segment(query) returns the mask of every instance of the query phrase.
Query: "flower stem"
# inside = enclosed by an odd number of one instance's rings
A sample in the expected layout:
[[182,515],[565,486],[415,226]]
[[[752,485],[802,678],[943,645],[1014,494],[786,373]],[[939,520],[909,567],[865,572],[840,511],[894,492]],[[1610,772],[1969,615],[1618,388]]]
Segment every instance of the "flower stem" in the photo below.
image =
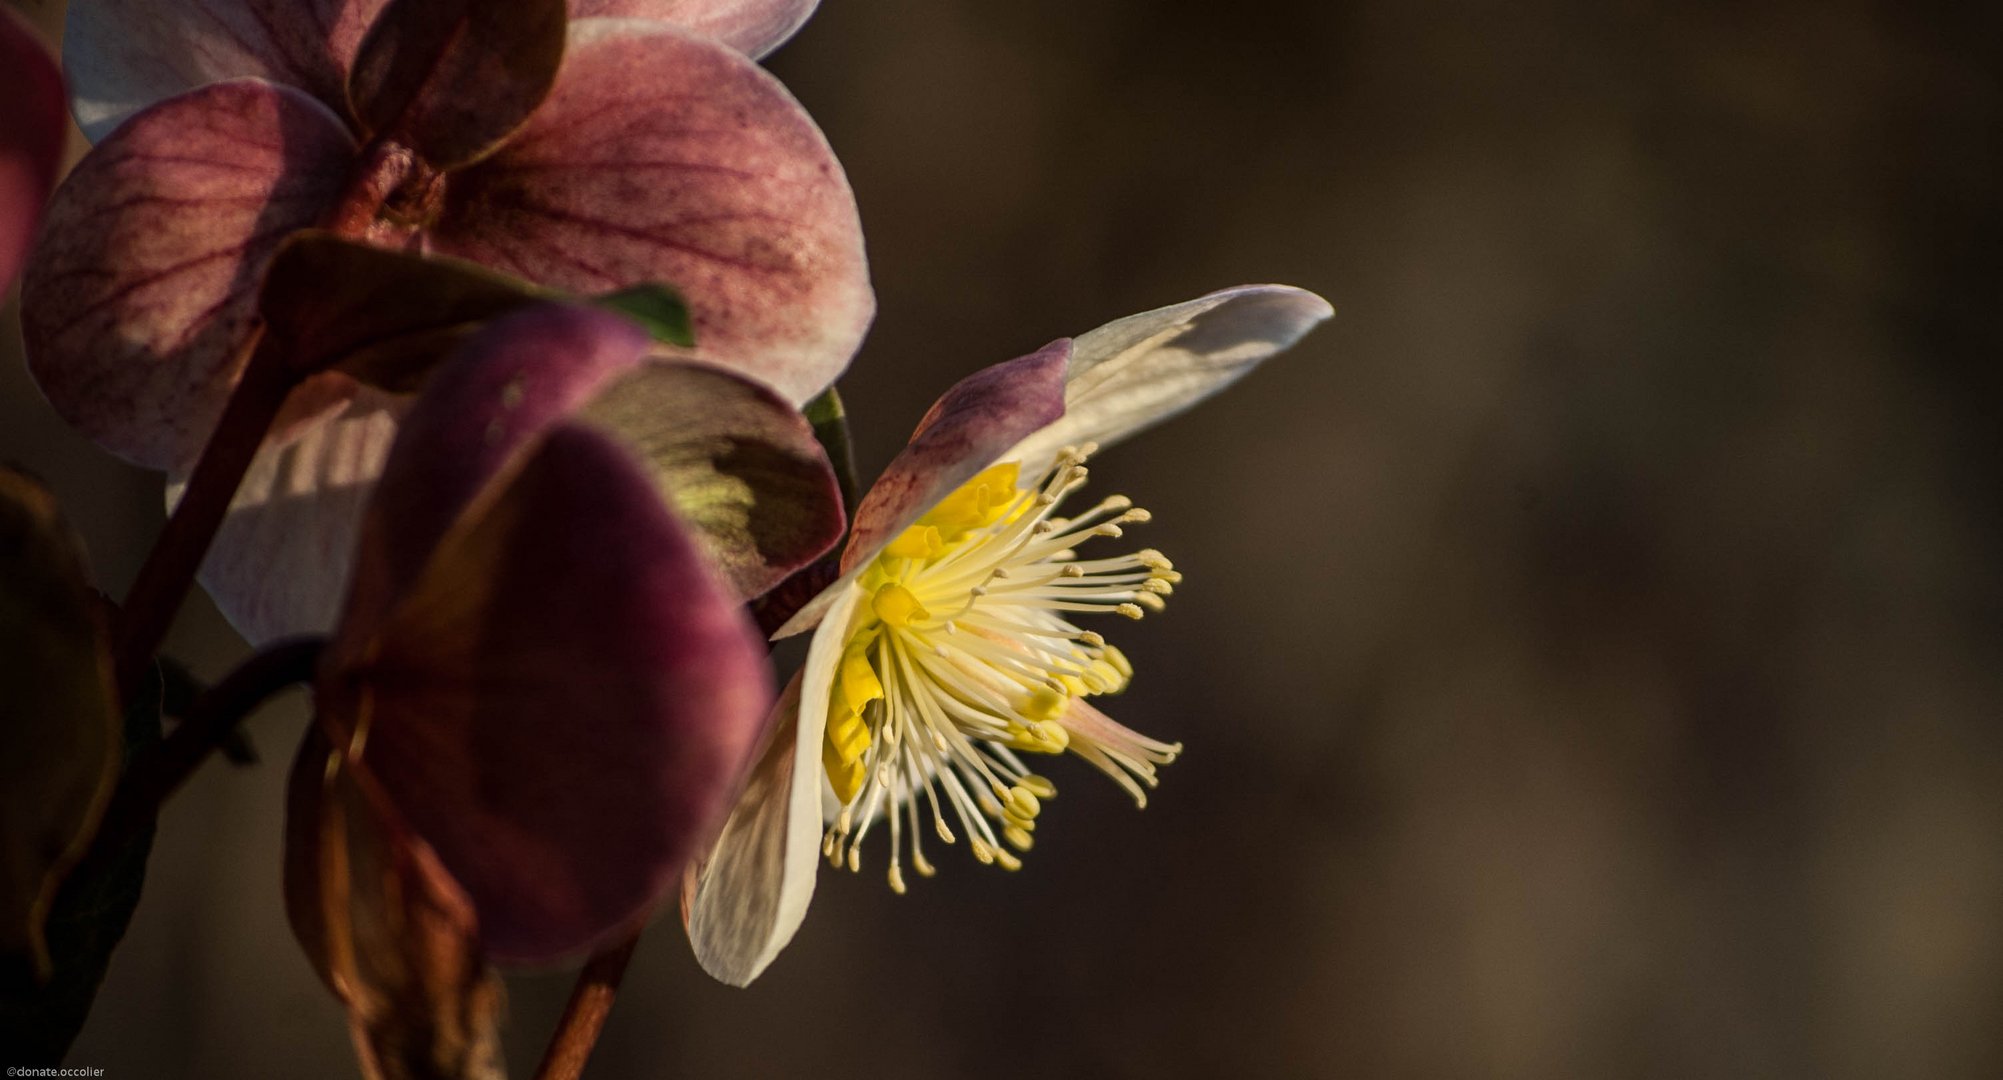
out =
[[193,582],[200,565],[247,469],[297,380],[282,351],[259,333],[247,346],[253,353],[189,480],[186,491],[147,558],[121,612],[116,639],[115,661],[120,700],[130,702],[139,677],[146,671]]
[[194,700],[172,733],[133,761],[119,780],[86,861],[115,854],[129,839],[155,819],[163,803],[235,730],[238,723],[271,696],[295,684],[311,683],[326,639],[316,636],[282,640],[264,648]]
[[555,1033],[534,1076],[534,1080],[578,1080],[601,1033],[625,971],[639,942],[637,932],[617,945],[593,955],[580,974]]

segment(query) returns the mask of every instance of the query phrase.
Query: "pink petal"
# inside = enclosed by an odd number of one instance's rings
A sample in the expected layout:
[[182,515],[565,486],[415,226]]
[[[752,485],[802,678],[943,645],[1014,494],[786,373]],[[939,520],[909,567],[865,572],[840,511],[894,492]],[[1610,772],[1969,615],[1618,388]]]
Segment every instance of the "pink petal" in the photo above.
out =
[[773,635],[774,639],[792,636],[818,625],[833,603],[866,568],[879,551],[946,495],[993,463],[1018,442],[1063,415],[1063,379],[1072,343],[1062,338],[1035,353],[983,369],[947,389],[921,421],[904,450],[889,465],[859,503],[840,563],[843,576],[796,612]]
[[1215,292],[1194,300],[1123,318],[1077,337],[1067,373],[1064,418],[1028,437],[1005,457],[1023,462],[1025,471],[1039,472],[1065,445],[1110,444],[1181,412],[1243,377],[1267,359],[1287,349],[1334,312],[1327,302],[1313,293],[1285,285],[1246,285]]
[[[713,836],[757,744],[772,697],[763,649],[737,601],[717,582],[635,458],[611,439],[576,425],[559,424],[514,474],[495,477],[495,497],[479,499],[440,546],[431,564],[374,634],[343,626],[320,681],[323,720],[367,769],[472,900],[487,952],[496,959],[536,964],[575,955],[630,929],[662,900]],[[382,490],[402,487],[400,446]],[[365,743],[354,725],[367,716]]]
[[241,77],[258,77],[304,90],[335,111],[345,115],[345,78],[363,35],[387,0],[71,0],[65,33],[64,64],[72,84],[73,107],[79,124],[93,143],[102,139],[128,116],[157,102],[207,85]]
[[38,221],[60,165],[67,126],[63,108],[62,82],[52,58],[25,26],[9,12],[0,9],[0,99],[8,102],[0,111],[0,291],[4,291],[18,274],[32,241]]
[[[267,444],[254,460],[202,564],[201,581],[231,624],[253,645],[294,634],[331,632],[341,611],[365,505],[384,464],[409,398],[364,389],[338,415],[308,428],[290,444]],[[178,498],[178,485],[170,486],[170,502]]]
[[576,26],[564,69],[546,103],[502,150],[450,178],[444,216],[428,235],[436,249],[519,274],[539,283],[581,293],[601,292],[648,280],[671,284],[689,300],[693,313],[698,357],[766,381],[797,405],[820,391],[847,365],[874,310],[853,193],[823,137],[783,87],[744,57],[712,42],[658,25],[599,21]]
[[350,633],[365,632],[413,587],[440,542],[476,498],[548,432],[619,376],[643,364],[650,342],[645,332],[621,317],[588,307],[547,304],[496,321],[438,368],[404,420],[402,432],[390,454],[355,556],[355,588],[345,620]]
[[564,56],[567,28],[565,0],[391,0],[362,42],[347,86],[348,102],[361,131],[366,137],[392,139],[438,169],[455,168],[489,151],[531,114],[547,94]]
[[815,633],[802,667],[775,710],[770,738],[712,851],[684,896],[684,919],[697,960],[710,975],[732,986],[746,986],[767,968],[802,926],[813,892],[819,863],[824,789],[822,751],[828,708],[849,626],[864,593],[846,583],[827,594],[834,598],[823,627]]
[[1063,416],[1063,375],[1071,353],[1071,340],[1062,338],[1035,353],[983,369],[948,389],[921,421],[905,448],[889,465],[860,502],[841,564],[845,572],[867,564],[887,544],[931,507],[988,466],[995,464],[1012,445]]
[[56,193],[23,284],[23,328],[31,370],[63,418],[117,454],[150,468],[185,468],[196,458],[242,367],[241,346],[255,314],[255,279],[280,239],[323,215],[338,195],[354,147],[337,117],[297,90],[245,79],[215,86],[168,101],[135,117],[84,159]]
[[579,414],[579,419],[603,430],[636,449],[717,570],[740,597],[756,598],[839,543],[847,523],[836,477],[807,419],[763,386],[721,369],[686,363],[653,363],[622,378]]
[[720,41],[754,58],[768,54],[789,39],[814,12],[819,0],[569,0],[573,19],[592,17],[643,19],[675,24]]

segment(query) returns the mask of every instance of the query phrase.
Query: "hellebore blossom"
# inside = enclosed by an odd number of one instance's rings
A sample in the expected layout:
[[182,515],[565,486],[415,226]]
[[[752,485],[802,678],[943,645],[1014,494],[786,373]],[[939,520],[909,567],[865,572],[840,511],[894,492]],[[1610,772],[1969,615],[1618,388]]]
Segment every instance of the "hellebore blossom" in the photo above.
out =
[[585,948],[653,901],[720,811],[763,724],[771,696],[763,651],[741,598],[821,554],[840,535],[841,511],[833,477],[806,421],[767,388],[711,366],[651,359],[648,335],[619,317],[590,308],[546,304],[495,322],[440,367],[411,411],[364,518],[347,605],[322,666],[317,695],[321,725],[352,761],[367,768],[471,897],[491,954],[535,961]]
[[0,10],[0,99],[8,103],[0,112],[0,292],[9,287],[20,270],[60,163],[66,130],[61,78],[51,57],[12,13]]
[[806,420],[763,385],[709,366],[663,358],[634,323],[585,306],[539,305],[493,323],[438,366],[407,417],[363,519],[352,589],[314,680],[314,725],[292,773],[286,852],[287,906],[302,947],[349,1008],[363,1059],[430,1062],[406,1074],[485,1076],[500,1002],[487,963],[560,961],[633,932],[715,836],[771,710],[770,666],[742,599],[824,553],[844,527],[835,478]]
[[844,525],[834,478],[806,420],[769,389],[718,368],[654,357],[647,334],[621,318],[593,308],[547,303],[495,321],[439,366],[407,416],[364,517],[349,600],[315,679],[316,728],[294,769],[286,885],[295,928],[311,958],[350,1007],[363,1055],[479,1059],[497,1003],[484,962],[542,963],[571,957],[636,929],[714,836],[766,724],[773,693],[764,647],[741,601],[829,548]]
[[1017,869],[1054,785],[1027,764],[1033,756],[1074,752],[1122,785],[1142,805],[1157,770],[1180,750],[1115,724],[1089,700],[1124,689],[1134,668],[1101,631],[1077,625],[1085,615],[1137,617],[1160,608],[1180,577],[1159,551],[1100,551],[1149,516],[1121,495],[1075,511],[1065,504],[1086,482],[1085,460],[1097,449],[1196,403],[1293,343],[1333,312],[1322,298],[1288,286],[1244,286],[1121,320],[971,376],[945,392],[858,507],[836,582],[799,611],[775,636],[815,629],[804,666],[780,702],[776,731],[708,862],[684,889],[684,913],[697,958],[718,979],[741,986],[759,975],[796,931],[811,896],[816,855],[857,870],[861,842],[878,823],[889,833],[888,878],[902,893],[905,850],[916,873],[930,875],[922,836],[965,844],[981,862]]
[[[854,198],[825,139],[796,101],[750,58],[782,43],[814,7],[807,0],[232,0],[74,0],[66,43],[76,115],[97,144],[56,193],[24,283],[24,327],[31,369],[60,414],[103,446],[139,464],[186,475],[246,365],[262,269],[287,236],[315,226],[378,246],[455,256],[570,293],[602,292],[650,280],[672,283],[690,299],[697,346],[690,355],[758,378],[798,405],[844,369],[874,311]],[[226,614],[252,640],[331,625],[341,594],[323,587],[268,588],[271,582],[317,582],[345,549],[406,400],[324,372],[294,390],[212,550],[202,576]]]

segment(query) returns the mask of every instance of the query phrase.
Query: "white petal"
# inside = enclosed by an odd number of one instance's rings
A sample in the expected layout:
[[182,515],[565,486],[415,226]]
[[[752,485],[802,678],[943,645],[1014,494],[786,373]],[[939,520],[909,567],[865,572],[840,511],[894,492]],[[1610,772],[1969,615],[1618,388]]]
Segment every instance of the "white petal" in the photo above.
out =
[[[365,391],[339,416],[315,424],[289,445],[261,450],[246,475],[202,567],[200,578],[226,618],[253,645],[291,634],[330,632],[340,615],[364,507],[386,460],[402,405],[386,395]],[[177,503],[185,483],[179,478],[169,486],[169,504]]]
[[[780,724],[684,906],[690,942],[702,967],[718,980],[734,986],[748,986],[773,960],[802,924],[812,895],[822,832],[822,748],[827,710],[849,626],[863,591],[849,586],[838,595],[810,645],[805,664],[781,700]],[[790,703],[793,717],[783,712]]]
[[1313,293],[1283,285],[1247,285],[1215,292],[1195,300],[1120,319],[1075,338],[1068,374],[1064,417],[1027,438],[999,460],[1020,460],[1025,475],[1035,475],[1063,446],[1087,443],[1110,444],[1194,405],[1244,375],[1266,359],[1287,348],[1334,312],[1327,302]]

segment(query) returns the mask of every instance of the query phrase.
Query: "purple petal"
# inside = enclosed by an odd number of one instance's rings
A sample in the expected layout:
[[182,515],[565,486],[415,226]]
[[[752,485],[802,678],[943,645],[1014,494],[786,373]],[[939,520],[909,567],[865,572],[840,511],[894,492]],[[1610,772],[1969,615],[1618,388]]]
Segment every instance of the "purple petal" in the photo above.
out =
[[1267,359],[1288,348],[1334,312],[1322,297],[1288,285],[1247,285],[1215,292],[1191,301],[1120,319],[1077,337],[1066,377],[1064,418],[1038,431],[1005,456],[1022,461],[1026,472],[1040,471],[1065,445],[1110,444],[1183,411],[1241,378]]
[[792,615],[771,637],[777,640],[817,626],[834,601],[889,542],[938,502],[982,470],[1002,459],[1010,447],[1063,415],[1063,378],[1073,343],[1062,338],[1035,353],[983,369],[947,389],[921,421],[904,449],[886,468],[860,502],[840,564],[844,576]]
[[837,479],[807,419],[761,385],[725,370],[689,363],[659,362],[646,365],[608,388],[578,416],[636,449],[711,561],[740,597],[756,598],[830,549],[841,537],[847,525]]
[[8,102],[0,111],[0,291],[6,290],[20,271],[60,164],[67,127],[63,106],[62,80],[51,57],[26,27],[11,13],[0,9],[0,98]]
[[949,388],[921,421],[905,448],[889,465],[860,502],[841,565],[845,572],[867,564],[887,544],[938,502],[988,466],[995,464],[1012,445],[1063,416],[1063,376],[1073,343],[1062,338],[1035,353],[983,369]]
[[660,25],[596,22],[577,26],[563,72],[542,108],[501,151],[451,177],[444,216],[428,235],[437,249],[577,293],[602,292],[650,280],[671,284],[689,300],[699,357],[768,382],[796,405],[821,390],[847,365],[874,310],[856,208],[845,178],[821,134],[784,88],[750,61],[729,49]]
[[[472,899],[487,950],[496,959],[538,964],[571,956],[632,928],[679,880],[690,859],[711,841],[757,744],[772,698],[763,649],[738,603],[713,577],[638,461],[612,438],[563,423],[548,432],[531,457],[451,531],[428,568],[376,633],[360,636],[344,625],[320,681],[323,716]],[[401,446],[382,487],[396,480]],[[365,744],[353,723],[368,717]]]
[[720,41],[755,59],[769,53],[790,38],[814,12],[819,0],[570,0],[569,8],[574,19],[594,17],[642,19],[675,24]]
[[548,303],[494,322],[439,367],[405,418],[363,529],[355,560],[355,586],[346,620],[350,632],[366,632],[413,585],[449,529],[513,461],[611,381],[643,364],[650,342],[644,331],[623,318],[592,308]]
[[31,368],[46,395],[66,420],[117,454],[150,468],[185,468],[196,457],[242,369],[242,344],[254,317],[256,277],[282,237],[324,215],[338,195],[353,147],[342,123],[317,102],[298,91],[245,79],[181,96],[136,116],[83,160],[55,194],[23,285],[23,329]]
[[345,113],[345,78],[364,33],[387,0],[70,0],[62,59],[72,85],[73,112],[87,137],[98,142],[133,113],[171,97],[218,82],[244,77],[262,78],[306,91],[336,112]]
[[434,168],[454,168],[487,152],[518,127],[546,96],[564,56],[567,22],[564,0],[391,0],[363,41],[346,89],[352,113],[366,137],[389,138],[410,148]]
[[[201,581],[231,624],[253,645],[294,634],[331,632],[342,608],[365,505],[382,470],[408,398],[364,389],[337,415],[306,429],[293,443],[263,447],[245,477],[201,567]],[[170,503],[178,499],[179,484],[170,485]]]

